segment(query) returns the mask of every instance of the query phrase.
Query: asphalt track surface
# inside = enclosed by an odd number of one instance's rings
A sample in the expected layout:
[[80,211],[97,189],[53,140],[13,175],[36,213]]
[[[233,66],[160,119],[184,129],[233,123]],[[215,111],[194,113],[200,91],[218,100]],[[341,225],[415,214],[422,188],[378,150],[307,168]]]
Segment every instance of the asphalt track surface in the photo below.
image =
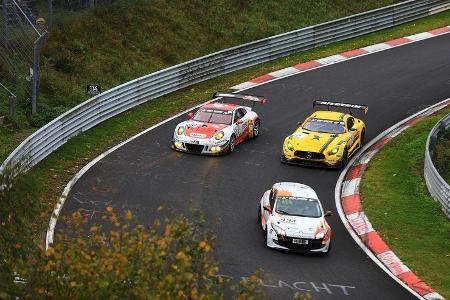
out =
[[[370,112],[364,117],[367,127],[366,136],[367,142],[385,129],[416,112],[449,96],[450,92],[450,35],[448,34],[347,61],[282,79],[250,89],[245,92],[266,96],[270,101],[268,105],[255,107],[262,120],[262,131],[258,139],[240,144],[232,155],[221,157],[205,157],[174,152],[168,147],[175,125],[187,117],[182,116],[150,131],[113,152],[91,168],[76,184],[69,195],[62,212],[63,216],[79,209],[90,217],[91,222],[101,222],[101,216],[107,206],[112,206],[117,210],[128,209],[139,210],[138,216],[142,222],[149,222],[161,204],[185,211],[190,207],[199,208],[205,213],[212,230],[217,234],[215,253],[221,262],[221,273],[236,279],[249,275],[257,269],[263,269],[268,278],[265,282],[267,299],[290,299],[296,290],[308,290],[318,299],[410,299],[414,297],[381,270],[354,242],[339,219],[334,202],[334,189],[340,171],[290,166],[279,163],[282,141],[312,110],[312,99],[322,99],[367,104]],[[263,193],[277,181],[291,181],[305,183],[315,189],[325,208],[336,213],[327,219],[333,230],[333,248],[327,257],[279,252],[265,247],[257,220],[257,206]]]

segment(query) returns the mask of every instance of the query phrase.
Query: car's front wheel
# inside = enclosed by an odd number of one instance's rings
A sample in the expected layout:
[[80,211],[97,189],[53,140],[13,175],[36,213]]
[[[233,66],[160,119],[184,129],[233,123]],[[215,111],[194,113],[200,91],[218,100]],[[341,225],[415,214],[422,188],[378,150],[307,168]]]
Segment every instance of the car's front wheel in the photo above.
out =
[[259,136],[260,126],[260,122],[258,119],[254,122],[252,135],[253,139],[257,138]]
[[229,153],[230,153],[234,152],[235,146],[235,137],[233,134],[230,138],[229,145]]

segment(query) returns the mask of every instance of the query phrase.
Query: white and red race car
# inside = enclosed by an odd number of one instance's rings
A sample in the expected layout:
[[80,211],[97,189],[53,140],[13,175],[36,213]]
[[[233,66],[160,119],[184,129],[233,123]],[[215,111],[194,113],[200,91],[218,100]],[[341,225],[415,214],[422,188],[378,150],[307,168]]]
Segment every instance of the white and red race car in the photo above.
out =
[[[258,137],[260,130],[261,122],[257,113],[253,111],[254,104],[258,102],[262,104],[266,103],[266,99],[259,96],[218,92],[214,94],[213,99],[224,100],[224,102],[210,102],[200,107],[195,114],[189,113],[189,120],[180,123],[176,126],[171,144],[172,149],[183,152],[211,155],[218,155],[233,152],[236,145],[246,140]],[[225,102],[225,99],[234,99],[253,102],[252,107],[238,105],[233,103]]]
[[263,231],[265,245],[271,248],[296,251],[315,252],[327,254],[331,247],[331,229],[324,217],[331,215],[330,211],[324,212],[321,204],[314,190],[310,187],[303,184],[291,182],[280,182],[273,185],[271,189],[265,192],[258,206],[258,222],[261,226]]

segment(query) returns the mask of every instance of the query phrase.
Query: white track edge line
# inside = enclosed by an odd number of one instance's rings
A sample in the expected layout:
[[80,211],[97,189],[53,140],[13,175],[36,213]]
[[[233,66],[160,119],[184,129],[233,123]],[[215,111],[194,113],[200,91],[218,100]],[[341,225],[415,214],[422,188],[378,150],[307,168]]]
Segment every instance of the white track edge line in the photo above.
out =
[[391,272],[370,250],[361,240],[352,227],[343,211],[341,204],[341,187],[345,177],[349,170],[357,160],[360,157],[373,145],[391,132],[404,124],[410,120],[432,109],[441,105],[450,100],[450,98],[448,98],[424,109],[399,122],[385,130],[374,138],[359,151],[351,160],[341,173],[335,187],[335,204],[341,220],[349,233],[356,243],[372,260],[376,264],[392,278],[398,283],[419,299],[425,299],[407,285]]

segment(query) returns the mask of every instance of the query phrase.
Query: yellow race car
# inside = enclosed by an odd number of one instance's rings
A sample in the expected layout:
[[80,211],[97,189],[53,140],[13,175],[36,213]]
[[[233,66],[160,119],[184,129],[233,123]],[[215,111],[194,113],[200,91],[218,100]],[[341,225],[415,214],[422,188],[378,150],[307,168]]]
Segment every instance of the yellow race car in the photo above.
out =
[[[365,129],[365,125],[363,121],[353,116],[353,110],[361,110],[367,113],[369,107],[362,105],[317,100],[313,102],[313,108],[319,105],[327,107],[328,111],[316,111],[309,116],[303,123],[299,123],[299,127],[295,131],[284,140],[283,149],[281,160],[283,163],[304,165],[311,166],[321,166],[333,168],[338,168],[343,167],[347,164],[348,160],[364,143]],[[345,113],[336,111],[331,111],[330,107],[336,107],[348,109],[349,113]]]

